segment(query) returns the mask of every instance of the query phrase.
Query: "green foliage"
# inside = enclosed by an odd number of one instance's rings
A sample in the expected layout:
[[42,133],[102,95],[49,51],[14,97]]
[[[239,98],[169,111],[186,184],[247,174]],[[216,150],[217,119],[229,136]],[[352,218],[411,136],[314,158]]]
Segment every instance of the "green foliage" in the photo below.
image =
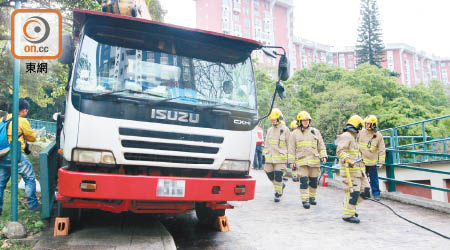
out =
[[[18,212],[18,216],[19,222],[23,224],[28,234],[29,235],[33,235],[43,230],[46,225],[44,221],[41,220],[41,216],[40,212],[30,213],[27,205],[25,191],[19,188]],[[0,218],[0,230],[8,223],[10,218],[11,196],[11,182],[9,181],[4,194],[3,212]],[[0,245],[8,245],[7,249],[31,249],[32,247],[23,242],[4,239],[4,235],[0,233]],[[37,176],[37,179],[39,179],[39,158],[30,155],[29,158],[33,165],[33,168]],[[40,200],[39,193],[36,194]]]
[[[380,129],[390,128],[426,119],[450,114],[449,92],[443,84],[436,80],[432,81],[428,87],[422,84],[409,88],[397,82],[396,78],[391,76],[389,71],[372,65],[363,65],[352,71],[325,64],[313,64],[311,68],[296,71],[294,75],[285,84],[287,98],[281,101],[278,97],[274,107],[280,108],[285,116],[288,125],[295,118],[297,113],[303,110],[308,111],[312,117],[312,126],[316,127],[321,131],[325,141],[333,142],[338,134],[340,134],[345,123],[352,114],[358,114],[363,117],[372,114],[377,115]],[[265,115],[269,109],[275,83],[263,70],[256,68],[255,73],[257,85],[259,116]],[[426,134],[436,137],[444,137],[449,135],[450,127],[450,118],[426,126]],[[400,135],[421,135],[421,126],[414,126],[399,131]],[[262,122],[264,128],[270,127],[270,123],[266,120]]]
[[159,0],[146,0],[146,3],[148,7],[152,20],[162,22],[164,22],[164,17],[167,12],[167,11],[163,9],[161,5]]
[[358,65],[365,63],[380,66],[379,63],[383,61],[384,47],[381,37],[382,37],[382,33],[378,19],[379,15],[376,0],[361,0],[361,7],[360,11],[361,17],[361,21],[360,25],[358,29],[359,34],[358,36],[356,49],[357,57],[357,61]]

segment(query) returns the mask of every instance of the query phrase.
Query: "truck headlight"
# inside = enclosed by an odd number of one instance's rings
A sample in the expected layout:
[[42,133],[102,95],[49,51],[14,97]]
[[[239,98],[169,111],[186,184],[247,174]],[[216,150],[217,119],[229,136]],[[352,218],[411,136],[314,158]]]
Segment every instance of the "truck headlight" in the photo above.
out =
[[219,170],[234,171],[248,171],[250,166],[250,161],[246,161],[230,160],[225,160],[220,167]]
[[99,164],[115,164],[116,162],[114,156],[112,152],[104,151],[99,151],[80,149],[74,149],[73,154],[73,161],[78,162]]

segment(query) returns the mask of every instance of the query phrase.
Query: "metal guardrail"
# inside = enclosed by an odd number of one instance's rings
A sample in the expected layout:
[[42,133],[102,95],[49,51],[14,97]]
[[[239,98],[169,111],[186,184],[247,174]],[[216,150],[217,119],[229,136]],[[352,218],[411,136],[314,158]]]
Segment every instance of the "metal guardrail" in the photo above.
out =
[[[405,184],[418,187],[429,189],[437,190],[445,192],[450,192],[450,188],[442,188],[408,181],[396,180],[395,177],[395,168],[400,168],[432,173],[450,175],[450,172],[446,171],[436,170],[410,166],[406,165],[394,164],[393,159],[397,152],[404,153],[418,154],[432,156],[438,156],[445,157],[445,159],[450,159],[450,154],[443,154],[424,152],[407,151],[403,150],[387,149],[388,158],[386,164],[386,177],[379,177],[379,179],[384,180],[388,182],[388,192],[395,192],[397,183],[401,184]],[[334,172],[339,172],[340,168],[333,167],[328,160],[326,165],[321,165],[321,168],[328,170],[328,174],[329,178],[333,178]],[[329,156],[329,159],[336,158],[336,156]]]
[[[428,152],[428,145],[431,145],[431,151],[434,151],[434,143],[432,142],[427,141],[428,136],[426,135],[425,124],[431,122],[437,121],[445,119],[450,118],[450,115],[446,115],[444,116],[438,117],[421,121],[403,125],[395,127],[393,130],[393,147],[391,146],[392,148],[397,150],[404,145],[399,145],[399,140],[398,131],[401,129],[413,126],[419,125],[421,126],[422,134],[422,141],[424,152]],[[400,163],[400,157],[399,152],[393,152],[395,153],[394,160],[395,163]],[[426,161],[430,160],[429,159],[427,155],[426,157]],[[415,150],[415,144],[412,149]]]
[[41,194],[41,199],[42,207],[41,214],[42,218],[50,218],[54,202],[54,195],[56,190],[57,182],[57,161],[59,160],[59,156],[57,152],[56,142],[51,142],[40,154],[40,172]]
[[46,132],[52,134],[56,134],[56,122],[51,122],[39,120],[29,119],[28,120],[31,126],[34,130],[38,130],[44,128]]

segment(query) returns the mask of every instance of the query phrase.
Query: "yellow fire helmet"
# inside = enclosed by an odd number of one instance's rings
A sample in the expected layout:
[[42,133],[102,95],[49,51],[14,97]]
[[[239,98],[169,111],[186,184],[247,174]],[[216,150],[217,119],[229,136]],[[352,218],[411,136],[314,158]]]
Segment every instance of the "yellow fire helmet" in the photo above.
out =
[[307,111],[302,111],[297,114],[297,119],[298,121],[305,120],[312,120],[311,116],[310,115]]
[[354,131],[352,132],[358,133],[358,131],[362,129],[364,121],[359,115],[355,115],[351,116],[347,123],[348,124],[344,127],[344,131],[349,130]]
[[369,130],[373,130],[376,131],[378,127],[378,123],[377,118],[375,115],[371,115],[367,116],[364,120],[365,124],[370,124],[369,129]]
[[296,120],[293,120],[290,124],[290,128],[293,130],[299,127],[298,126],[298,125]]
[[273,108],[271,112],[269,116],[268,115],[268,120],[273,120],[282,119],[283,115],[281,111],[282,110],[277,109],[279,108]]

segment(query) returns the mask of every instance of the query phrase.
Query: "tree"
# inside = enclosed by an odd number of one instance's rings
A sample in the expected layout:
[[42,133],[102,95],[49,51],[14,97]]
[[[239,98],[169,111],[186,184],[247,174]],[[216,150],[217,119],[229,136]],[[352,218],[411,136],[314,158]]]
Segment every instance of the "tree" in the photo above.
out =
[[[288,81],[284,82],[287,98],[282,100],[278,98],[274,106],[281,109],[286,119],[287,124],[295,118],[297,113],[302,110],[308,111],[312,117],[312,125],[320,130],[326,142],[334,142],[336,135],[341,133],[347,119],[354,113],[364,117],[372,113],[378,117],[380,129],[392,128],[397,126],[431,118],[445,115],[450,113],[450,94],[446,86],[434,79],[427,88],[424,84],[419,84],[409,88],[397,82],[395,77],[391,77],[389,70],[370,65],[363,65],[354,70],[348,70],[325,64],[313,64],[310,68],[299,70]],[[269,109],[275,83],[263,70],[256,68],[255,73],[258,99],[259,117],[264,116]],[[436,123],[428,123],[426,127],[426,134],[435,137],[446,137],[450,128],[450,118]],[[421,126],[416,126],[399,130],[399,135],[416,135],[421,134]],[[262,122],[264,128],[268,128],[271,124],[266,120]]]
[[167,11],[163,9],[159,1],[160,0],[146,0],[146,3],[148,7],[152,20],[162,22],[164,22],[164,16],[166,15]]
[[360,11],[361,17],[360,25],[358,29],[359,33],[356,46],[357,60],[358,65],[366,63],[380,67],[380,62],[384,61],[384,45],[381,38],[382,36],[382,32],[380,26],[379,19],[378,21],[379,15],[376,0],[361,0],[361,7]]

